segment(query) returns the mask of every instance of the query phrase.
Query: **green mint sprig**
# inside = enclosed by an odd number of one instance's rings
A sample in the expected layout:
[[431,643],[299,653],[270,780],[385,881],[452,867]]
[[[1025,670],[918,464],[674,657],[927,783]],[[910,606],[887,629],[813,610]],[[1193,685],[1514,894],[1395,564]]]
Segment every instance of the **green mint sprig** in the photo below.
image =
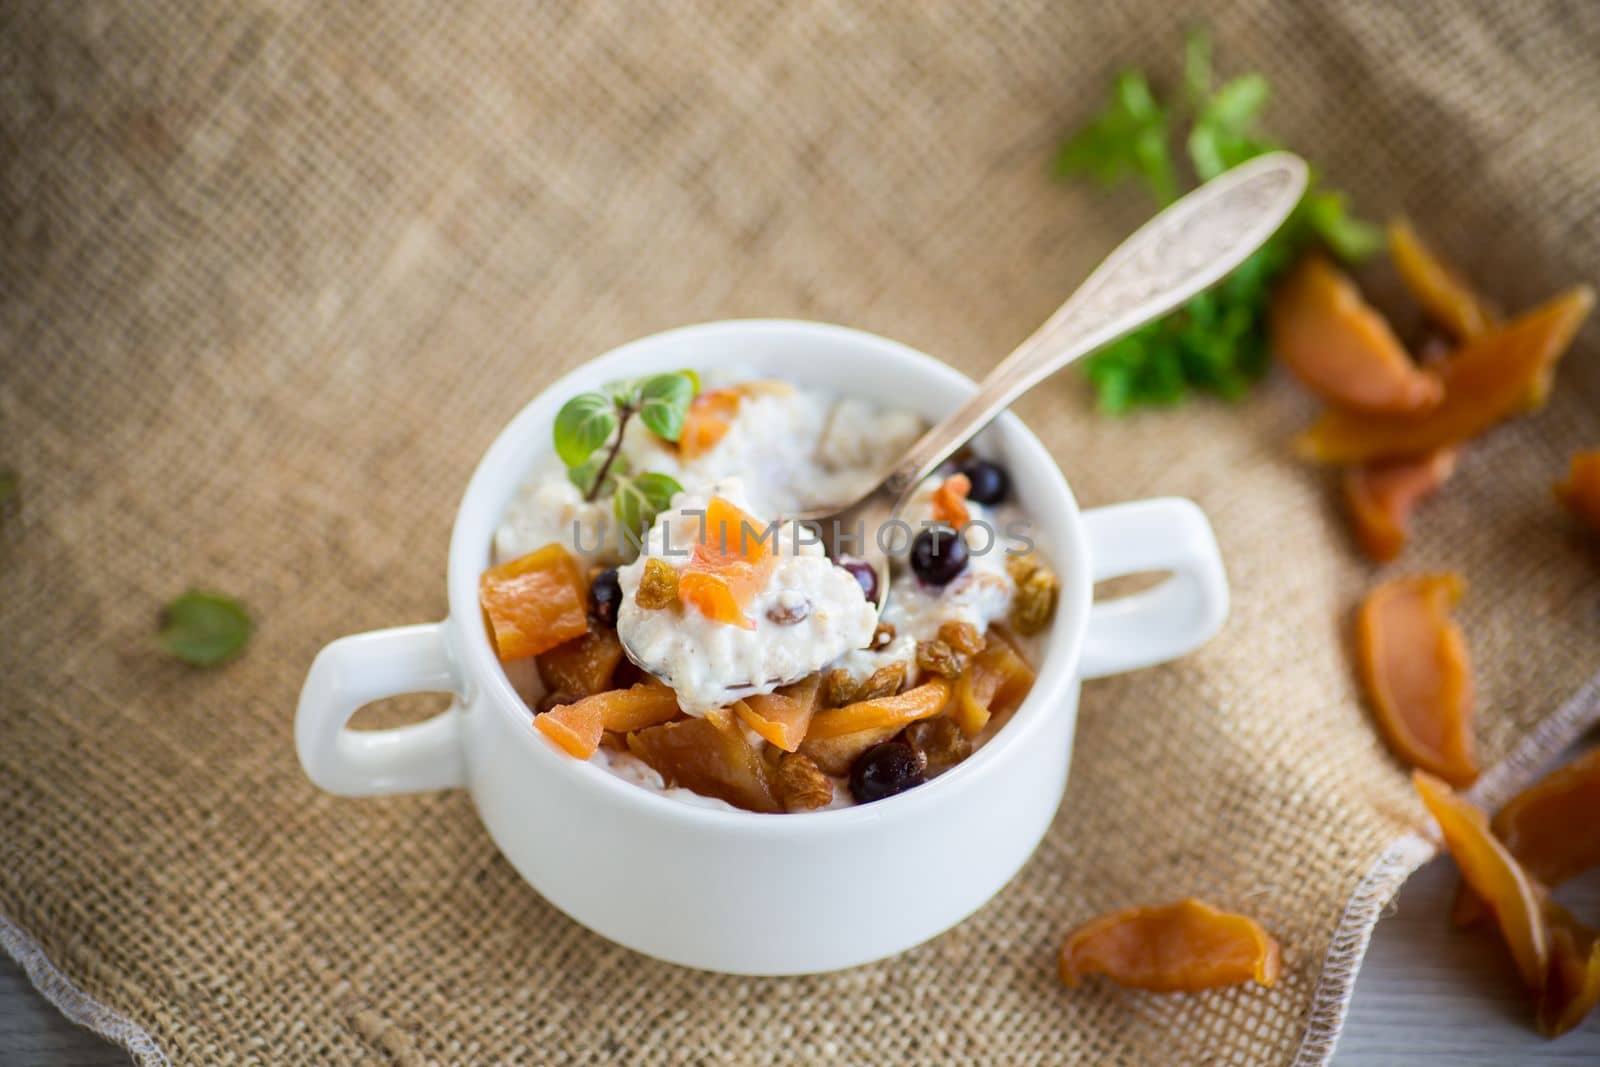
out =
[[648,430],[667,441],[678,441],[691,403],[699,389],[698,376],[686,370],[613,383],[600,390],[581,393],[568,400],[558,412],[553,427],[554,450],[568,469],[568,477],[589,502],[609,494],[618,526],[631,537],[641,538],[682,487],[671,476],[657,472],[634,472],[620,449],[630,420],[636,415]]
[[[1110,344],[1082,364],[1102,410],[1117,414],[1141,406],[1170,406],[1196,389],[1232,400],[1243,397],[1270,365],[1266,336],[1266,312],[1272,284],[1311,242],[1319,241],[1341,259],[1358,262],[1382,246],[1381,230],[1351,214],[1344,194],[1321,187],[1315,175],[1306,195],[1280,231],[1215,288],[1197,296],[1170,315]],[[1175,104],[1164,104],[1143,72],[1125,71],[1115,76],[1109,100],[1099,113],[1063,145],[1054,163],[1058,178],[1089,177],[1109,186],[1136,179],[1164,206],[1179,197],[1183,166],[1200,183],[1280,146],[1257,126],[1271,93],[1264,76],[1249,72],[1214,87],[1210,44],[1207,35],[1197,32],[1186,38],[1182,90]],[[1183,152],[1174,151],[1180,133]]]

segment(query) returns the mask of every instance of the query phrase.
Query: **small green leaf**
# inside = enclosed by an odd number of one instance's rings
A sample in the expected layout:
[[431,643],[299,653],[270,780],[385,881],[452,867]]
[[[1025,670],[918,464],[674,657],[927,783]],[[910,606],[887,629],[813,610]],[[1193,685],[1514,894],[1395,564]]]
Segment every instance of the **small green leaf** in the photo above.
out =
[[695,383],[683,373],[666,373],[653,376],[643,381],[638,389],[640,418],[653,433],[667,441],[678,441],[689,406],[695,394]]
[[693,388],[693,395],[698,396],[702,391],[702,382],[700,376],[695,370],[685,368],[678,372],[689,379]]
[[1244,133],[1257,118],[1270,97],[1270,88],[1265,76],[1252,72],[1233,79],[1226,83],[1213,94],[1201,114],[1199,122],[1230,132]]
[[216,666],[239,655],[251,635],[252,624],[243,607],[235,600],[223,595],[191,590],[169,603],[162,611],[157,641],[171,654],[191,665],[203,667]]
[[673,496],[683,491],[681,485],[668,475],[655,472],[645,472],[635,476],[620,475],[615,478],[616,487],[613,502],[614,515],[619,525],[622,543],[639,543],[653,524],[658,514],[670,506]]
[[1210,37],[1204,28],[1195,28],[1185,35],[1184,62],[1184,80],[1186,101],[1191,112],[1199,113],[1211,95],[1212,67]]
[[1111,99],[1101,112],[1063,145],[1055,162],[1056,173],[1062,177],[1085,174],[1109,186],[1131,173],[1141,178],[1162,203],[1169,201],[1176,195],[1176,176],[1167,142],[1168,118],[1143,75],[1136,71],[1123,71],[1114,80]]
[[553,433],[555,451],[566,466],[571,467],[580,465],[608,440],[618,423],[616,407],[611,397],[599,392],[586,392],[573,397],[559,411],[554,422]]
[[1315,234],[1340,258],[1349,262],[1358,262],[1377,252],[1384,245],[1384,236],[1381,228],[1349,214],[1345,194],[1336,191],[1318,190],[1307,195],[1301,206],[1305,220]]
[[10,468],[0,468],[0,507],[4,506],[17,496],[19,488],[19,478],[16,472]]
[[598,490],[594,490],[594,481],[604,463],[604,456],[596,452],[580,465],[568,469],[567,474],[569,479],[584,495],[588,499],[609,495],[615,490],[616,476],[627,474],[630,468],[629,463],[625,456],[619,453],[613,460],[604,483]]

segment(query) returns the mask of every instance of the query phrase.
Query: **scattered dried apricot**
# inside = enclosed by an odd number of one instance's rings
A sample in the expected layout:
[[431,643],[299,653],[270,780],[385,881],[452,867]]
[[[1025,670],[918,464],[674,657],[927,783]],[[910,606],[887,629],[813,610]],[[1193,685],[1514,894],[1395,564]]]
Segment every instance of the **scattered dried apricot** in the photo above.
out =
[[1032,685],[1035,675],[1018,650],[995,628],[991,628],[984,650],[974,657],[971,666],[954,684],[949,714],[967,737],[974,737],[984,729],[993,715],[1009,713],[1019,705]]
[[782,812],[774,771],[747,738],[744,731],[727,709],[716,709],[701,717],[669,722],[627,734],[628,750],[661,774],[668,785],[687,788],[702,795],[718,798],[743,809],[766,813]]
[[1422,800],[1439,825],[1447,847],[1468,884],[1488,903],[1525,986],[1536,992],[1543,987],[1550,958],[1550,938],[1540,890],[1502,844],[1493,836],[1484,813],[1454,793],[1446,783],[1421,770],[1413,772],[1413,782]]
[[570,702],[589,695],[611,689],[613,676],[623,657],[622,647],[615,630],[608,627],[597,627],[584,634],[536,656],[537,670],[547,694],[564,698],[561,702]]
[[770,743],[787,752],[795,752],[805,736],[818,704],[821,676],[814,674],[799,682],[782,688],[771,694],[753,695],[735,704],[733,709],[743,722]]
[[1331,403],[1352,410],[1391,415],[1420,413],[1438,405],[1445,393],[1437,377],[1415,365],[1384,317],[1363,300],[1354,282],[1322,255],[1308,254],[1273,291],[1269,308],[1270,343],[1274,354],[1314,393]]
[[1395,219],[1387,228],[1389,252],[1404,285],[1426,315],[1460,341],[1470,340],[1489,332],[1499,324],[1497,315],[1465,279],[1441,259],[1423,242],[1407,219]]
[[1567,478],[1555,485],[1554,492],[1559,502],[1596,533],[1600,533],[1600,449],[1576,453],[1571,459]]
[[1281,974],[1281,953],[1278,944],[1254,919],[1222,911],[1192,897],[1170,905],[1131,908],[1099,917],[1071,931],[1063,942],[1058,961],[1060,978],[1068,987],[1077,987],[1085,975],[1101,974],[1121,985],[1154,992],[1195,992],[1253,981],[1271,987]]
[[776,557],[764,539],[767,527],[721,497],[713,496],[707,505],[702,535],[693,548],[689,563],[678,580],[677,596],[685,605],[695,607],[713,621],[754,630],[756,623],[745,615],[745,607],[764,586],[776,563]]
[[1539,399],[1547,389],[1554,367],[1593,305],[1594,292],[1580,285],[1469,343],[1444,362],[1439,374],[1445,390],[1444,400],[1428,412],[1408,417],[1387,416],[1332,408],[1297,439],[1296,449],[1307,458],[1324,463],[1349,464],[1418,455],[1467,441],[1530,406],[1530,398]]
[[545,652],[588,631],[586,586],[576,560],[560,543],[552,543],[518,558],[485,570],[480,578],[480,604],[488,622],[491,639],[500,660],[508,661]]
[[1576,1027],[1600,1002],[1600,937],[1596,931],[1581,924],[1563,908],[1553,902],[1546,901],[1545,914],[1550,934],[1550,959],[1543,988],[1540,992],[1536,1016],[1539,1029],[1544,1036],[1554,1038]]
[[691,402],[677,443],[680,456],[685,461],[692,460],[709,451],[724,437],[736,416],[745,396],[739,389],[713,389],[700,393]]
[[824,740],[871,729],[893,726],[897,731],[908,723],[937,714],[945,704],[950,692],[950,684],[941,679],[935,679],[899,694],[875,699],[858,701],[842,707],[821,711],[812,717],[806,740]]
[[675,693],[657,680],[627,688],[597,693],[568,704],[557,706],[535,716],[535,726],[572,755],[585,760],[594,755],[604,731],[627,732],[659,724],[676,717],[679,711]]
[[1343,477],[1343,496],[1352,521],[1357,542],[1364,553],[1374,561],[1387,562],[1397,557],[1409,538],[1411,513],[1419,501],[1437,490],[1451,476],[1458,450],[1446,448],[1419,457],[1377,462],[1347,469]]
[[1381,731],[1395,753],[1409,764],[1435,774],[1458,786],[1468,784],[1478,776],[1471,724],[1473,691],[1465,639],[1448,614],[1464,592],[1465,584],[1457,574],[1442,574],[1399,578],[1381,584],[1370,592],[1359,609],[1357,624],[1357,652],[1359,671]]

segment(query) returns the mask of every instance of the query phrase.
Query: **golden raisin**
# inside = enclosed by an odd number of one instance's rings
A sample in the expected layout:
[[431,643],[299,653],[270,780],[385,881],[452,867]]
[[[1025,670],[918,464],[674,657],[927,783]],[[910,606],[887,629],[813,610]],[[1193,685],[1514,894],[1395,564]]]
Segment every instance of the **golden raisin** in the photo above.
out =
[[944,716],[937,716],[912,723],[904,732],[904,738],[919,755],[928,775],[934,775],[955,765],[969,756],[972,750],[971,742],[952,719]]
[[1055,573],[1047,567],[1041,565],[1035,567],[1018,585],[1011,609],[1010,620],[1013,627],[1021,634],[1028,635],[1037,633],[1044,629],[1053,614],[1059,591],[1059,581]]
[[975,626],[970,623],[956,620],[948,620],[939,627],[938,637],[957,652],[971,656],[981,651],[985,644],[985,639]]
[[876,669],[857,689],[851,702],[879,699],[897,694],[905,681],[906,665],[903,659]]
[[779,790],[785,810],[789,812],[812,810],[826,806],[832,801],[834,792],[834,781],[822,772],[810,757],[797,753],[785,753],[778,764],[778,778]]
[[824,684],[824,703],[832,707],[840,707],[855,701],[858,687],[851,673],[843,668],[834,668],[826,677]]
[[922,671],[948,679],[955,679],[965,670],[970,661],[970,656],[954,649],[944,640],[938,638],[928,641],[917,643],[917,664]]
[[660,559],[648,558],[636,594],[636,601],[639,607],[648,610],[667,609],[678,602],[678,571]]
[[1007,571],[1015,584],[1020,587],[1027,579],[1040,565],[1037,556],[1031,552],[1023,555],[1007,555],[1005,562]]

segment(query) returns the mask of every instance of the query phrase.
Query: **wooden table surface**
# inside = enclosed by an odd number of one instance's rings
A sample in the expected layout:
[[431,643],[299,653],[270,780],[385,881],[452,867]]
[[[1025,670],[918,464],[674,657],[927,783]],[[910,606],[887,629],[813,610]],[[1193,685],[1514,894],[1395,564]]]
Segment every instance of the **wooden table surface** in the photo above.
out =
[[[1581,1028],[1554,1042],[1543,1040],[1530,1027],[1527,1002],[1494,938],[1476,932],[1454,933],[1442,919],[1454,887],[1454,871],[1447,860],[1436,862],[1415,875],[1375,934],[1335,1060],[1336,1067],[1522,1065],[1533,1067],[1594,1067],[1600,1063],[1600,1012]],[[32,1067],[107,1067],[130,1062],[127,1054],[68,1022],[34,990],[15,964],[0,956],[0,1064],[26,1064]],[[1600,920],[1600,878],[1600,873],[1578,881],[1562,893],[1563,899],[1592,921]]]

